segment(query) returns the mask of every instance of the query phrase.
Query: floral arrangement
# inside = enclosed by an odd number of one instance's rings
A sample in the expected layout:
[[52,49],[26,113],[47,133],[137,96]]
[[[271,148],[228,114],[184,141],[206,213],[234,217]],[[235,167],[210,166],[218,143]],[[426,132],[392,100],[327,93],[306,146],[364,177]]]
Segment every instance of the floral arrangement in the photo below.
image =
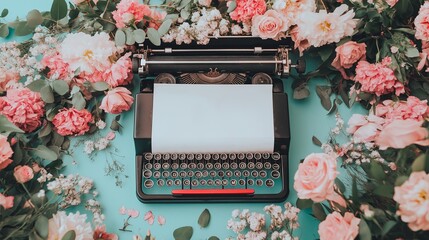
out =
[[[106,113],[114,115],[110,127],[112,131],[120,131],[120,114],[129,110],[133,102],[132,91],[131,54],[135,49],[134,44],[149,41],[156,45],[166,42],[203,44],[225,35],[249,35],[266,39],[291,38],[299,54],[319,59],[316,70],[293,76],[294,99],[302,99],[309,96],[308,82],[316,77],[326,78],[331,84],[315,88],[323,107],[336,115],[337,122],[325,144],[313,136],[313,143],[321,146],[323,153],[312,153],[303,160],[295,174],[294,187],[298,194],[297,206],[302,209],[311,208],[314,216],[321,221],[319,228],[320,239],[426,239],[429,235],[429,152],[428,127],[429,111],[427,101],[429,97],[428,63],[429,51],[429,1],[418,0],[166,0],[154,5],[133,0],[72,0],[69,4],[64,0],[53,0],[51,11],[31,10],[24,19],[9,22],[2,21],[8,14],[7,8],[0,13],[0,37],[32,35],[30,39],[22,42],[7,42],[0,46],[0,238],[63,239],[117,239],[117,235],[107,233],[102,223],[104,218],[92,181],[82,176],[61,174],[64,156],[72,154],[69,137],[94,134],[106,126]],[[238,234],[237,239],[291,239],[297,226],[297,209],[286,203],[284,214],[279,206],[267,206],[264,210],[272,219],[271,225],[266,227],[264,214],[235,210],[227,228]],[[339,104],[353,105],[357,101],[370,111],[367,115],[352,115],[347,125],[336,110]],[[109,134],[84,143],[87,154],[105,149],[115,134]],[[92,223],[88,222],[86,214],[63,212],[68,206],[83,204],[93,213]],[[191,227],[176,229],[174,236],[192,236]],[[139,214],[123,212],[131,218]],[[153,223],[153,215],[146,218]]]

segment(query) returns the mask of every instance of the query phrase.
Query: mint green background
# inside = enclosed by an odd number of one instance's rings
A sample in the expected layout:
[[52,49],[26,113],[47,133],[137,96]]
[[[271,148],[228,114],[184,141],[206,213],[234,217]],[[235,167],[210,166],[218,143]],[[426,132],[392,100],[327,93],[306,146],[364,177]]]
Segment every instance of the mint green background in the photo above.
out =
[[[105,176],[106,156],[103,152],[99,153],[94,161],[90,160],[88,156],[83,152],[83,147],[79,146],[75,150],[74,158],[77,164],[72,166],[70,158],[66,158],[65,162],[67,166],[66,173],[75,173],[92,178],[99,193],[99,199],[103,207],[106,218],[105,223],[109,231],[116,232],[123,239],[131,239],[132,235],[137,234],[144,236],[148,229],[158,240],[173,239],[172,234],[175,228],[188,225],[194,227],[194,234],[192,239],[205,239],[214,235],[222,239],[230,236],[234,236],[233,232],[226,229],[226,224],[231,214],[232,210],[248,208],[252,211],[262,212],[264,206],[272,203],[248,204],[244,203],[212,204],[144,204],[137,200],[135,190],[134,158],[135,154],[133,138],[133,111],[122,115],[121,123],[124,127],[113,142],[114,146],[120,151],[116,154],[123,156],[116,159],[125,165],[125,174],[130,177],[125,180],[122,188],[115,186],[114,178],[110,176]],[[312,152],[321,152],[320,148],[312,144],[311,137],[316,135],[323,143],[327,138],[330,129],[335,125],[335,119],[333,115],[328,116],[326,111],[320,106],[320,101],[315,93],[315,85],[327,85],[326,80],[314,79],[310,85],[311,97],[304,100],[293,100],[291,90],[292,79],[284,79],[285,90],[289,95],[289,106],[291,130],[290,163],[290,185],[291,192],[287,200],[295,204],[297,194],[293,190],[293,177],[297,168],[299,161]],[[0,0],[0,11],[4,8],[9,8],[8,20],[15,19],[16,15],[23,18],[30,9],[49,10],[52,1],[46,0]],[[297,235],[302,239],[318,239],[317,228],[318,222],[305,212],[301,212],[300,217],[301,227]],[[121,206],[140,210],[140,217],[130,220],[132,233],[117,231],[122,227],[125,217],[118,212]],[[155,222],[152,226],[143,220],[144,213],[150,210],[156,216],[161,215],[166,218],[166,224],[161,227]],[[198,216],[206,207],[211,213],[211,222],[207,228],[201,229],[197,223]],[[346,122],[352,112],[364,112],[359,106],[354,106],[351,112],[343,104],[339,110]],[[309,60],[308,69],[314,68],[314,61]],[[134,78],[135,86],[138,86],[138,79]],[[85,212],[82,208],[69,210],[74,211],[78,210]],[[19,40],[23,38],[13,38],[7,40]]]

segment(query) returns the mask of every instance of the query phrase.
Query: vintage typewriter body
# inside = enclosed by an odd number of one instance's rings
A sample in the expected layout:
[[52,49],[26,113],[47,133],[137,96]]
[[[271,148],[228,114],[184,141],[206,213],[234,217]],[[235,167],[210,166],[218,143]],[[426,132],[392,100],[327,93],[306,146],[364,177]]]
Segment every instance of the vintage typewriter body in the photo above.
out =
[[[136,152],[136,163],[137,197],[144,202],[278,202],[286,200],[289,190],[288,156],[290,137],[288,107],[288,99],[284,91],[282,82],[280,78],[288,75],[291,67],[289,56],[289,40],[276,41],[247,37],[238,38],[227,37],[220,39],[213,39],[208,46],[166,44],[160,47],[143,44],[133,58],[133,70],[141,76],[141,92],[136,95],[135,104],[135,125],[134,136]],[[183,92],[190,88],[207,91],[207,96],[188,97],[198,102],[205,102],[210,96],[210,86],[216,92],[222,93],[223,89],[230,91],[232,86],[240,90],[247,85],[259,85],[269,89],[269,109],[259,107],[261,112],[268,111],[272,122],[269,128],[273,139],[270,148],[259,149],[257,143],[253,143],[255,147],[245,151],[233,149],[234,140],[226,139],[232,141],[224,152],[222,149],[209,150],[211,146],[202,149],[190,147],[182,142],[200,132],[188,133],[192,136],[178,136],[177,131],[181,131],[180,126],[172,128],[167,124],[159,127],[158,121],[165,121],[158,114],[157,109],[160,105],[157,94],[161,95],[165,88],[174,85],[178,86],[177,92]],[[175,105],[174,109],[164,110],[172,112],[168,119],[172,125],[185,118],[192,122],[193,117],[181,116],[177,108],[183,107],[186,115],[193,115],[192,111],[209,113],[204,109],[189,110],[188,105],[183,106],[172,96],[171,100]],[[171,134],[172,141],[178,138],[178,142],[169,144],[171,148],[163,149],[154,145],[162,145],[156,134],[161,131],[168,131],[163,135]],[[241,102],[244,106],[250,99],[230,96],[239,111]],[[245,130],[242,136],[247,136],[248,132],[257,131],[255,126]],[[203,136],[192,140],[197,143],[204,140]],[[207,128],[212,128],[218,123],[207,123]],[[250,87],[248,92],[253,94],[255,89]],[[181,99],[193,94],[184,93]],[[245,96],[247,90],[241,91]],[[257,133],[251,136],[259,137]],[[223,114],[219,113],[216,118]]]

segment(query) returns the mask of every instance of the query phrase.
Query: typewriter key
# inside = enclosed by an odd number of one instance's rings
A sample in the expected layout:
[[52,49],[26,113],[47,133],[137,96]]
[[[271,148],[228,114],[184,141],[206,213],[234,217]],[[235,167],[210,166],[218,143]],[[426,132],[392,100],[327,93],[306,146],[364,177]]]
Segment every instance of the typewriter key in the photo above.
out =
[[235,160],[236,158],[236,154],[234,153],[230,153],[229,156],[230,161],[231,160]]
[[209,173],[210,177],[215,177],[216,175],[216,171],[210,171]]
[[262,180],[261,179],[257,179],[256,182],[257,187],[258,186],[262,186],[264,184]]
[[222,183],[223,182],[219,179],[216,179],[214,182],[214,183],[216,186],[220,186]]
[[252,179],[248,179],[247,182],[248,185],[251,186],[254,184],[254,180]]
[[270,170],[271,168],[271,163],[270,162],[266,162],[264,163],[264,167],[266,170]]
[[212,155],[212,159],[216,161],[219,159],[219,154],[215,154],[217,153],[213,154]]
[[238,164],[236,162],[232,162],[230,165],[230,167],[233,171],[234,170],[238,168]]
[[181,183],[182,183],[180,179],[176,179],[175,181],[174,179],[174,184],[177,186],[181,185]]
[[250,172],[248,170],[244,170],[242,173],[243,176],[245,177],[249,177],[250,176]]
[[191,161],[194,160],[194,154],[190,153],[191,154],[187,154],[187,159]]
[[265,185],[268,187],[273,187],[274,185],[274,181],[272,179],[268,179],[265,181]]
[[205,181],[207,180],[202,179],[201,181],[200,179],[200,185],[204,186],[204,184],[205,186],[207,182]]
[[196,179],[192,180],[191,185],[194,187],[198,186],[199,184],[198,180],[194,180]]
[[278,179],[280,176],[280,172],[278,171],[272,171],[271,173],[271,177],[275,179]]
[[204,177],[208,177],[209,173],[207,170],[203,170],[205,171],[202,171],[202,176]]
[[166,162],[162,164],[162,169],[164,169],[165,170],[170,168],[170,164]]
[[223,153],[221,154],[220,155],[220,159],[223,160],[227,160],[228,158],[227,154]]
[[161,177],[161,173],[159,171],[155,171],[154,173],[153,171],[153,177],[156,178],[160,178]]
[[195,174],[196,179],[197,178],[201,178],[202,176],[202,172],[200,171],[196,171]]
[[247,166],[249,170],[250,169],[254,169],[255,167],[255,163],[253,162],[248,162]]
[[184,181],[183,179],[183,185],[188,186],[190,185],[190,180],[189,179],[185,179]]
[[245,154],[243,153],[239,153],[237,156],[238,159],[240,160],[244,160],[245,158]]
[[168,171],[163,171],[162,174],[163,178],[168,178],[170,174],[170,172]]
[[233,179],[230,181],[231,186],[236,186],[237,182],[237,180]]
[[218,171],[218,176],[222,178],[224,176],[224,172],[222,171]]
[[184,171],[180,171],[179,174],[180,177],[183,178],[187,176],[187,173]]
[[214,168],[217,170],[221,169],[221,163],[217,162],[214,164]]
[[239,171],[234,171],[234,176],[236,177],[240,177],[241,176],[241,172]]
[[177,178],[179,174],[178,173],[177,171],[172,171],[171,174],[172,179],[173,178]]
[[197,163],[196,167],[197,165],[197,169],[201,170],[204,169],[204,164],[200,162],[198,163]]
[[212,186],[214,183],[215,182],[211,179],[210,179],[208,180],[207,181],[207,185]]
[[158,154],[154,154],[153,159],[158,161],[161,160],[162,156],[163,155],[156,153]]
[[162,159],[165,160],[169,160],[170,158],[170,154],[166,153],[167,154],[163,154]]
[[189,169],[195,169],[196,168],[196,164],[195,163],[191,163],[188,165]]
[[251,172],[252,177],[256,178],[257,176],[258,178],[259,173],[258,175],[258,171],[254,170]]
[[152,180],[148,179],[146,180],[145,180],[144,184],[145,188],[148,188],[149,189],[153,187],[154,186],[154,182]]
[[263,153],[262,156],[262,158],[266,160],[270,158],[270,153]]
[[209,154],[204,154],[203,158],[204,156],[204,160],[208,160],[207,161],[211,159],[211,155]]
[[246,169],[247,166],[245,162],[240,162],[239,164],[239,168],[242,169]]
[[154,163],[154,169],[157,170],[161,169],[161,164],[159,163]]
[[167,181],[166,179],[166,186],[172,186],[174,184],[172,179],[168,179]]
[[148,160],[149,161],[153,159],[153,157],[152,153],[145,153],[144,156],[145,160]]
[[224,162],[223,164],[222,162],[222,169],[224,169],[225,170],[230,168],[230,164],[228,162]]
[[275,162],[272,166],[272,169],[275,170],[279,170],[280,169],[280,165],[276,163]]
[[278,152],[276,152],[272,154],[272,159],[276,161],[279,160],[280,160],[281,156]]
[[187,164],[183,162],[180,164],[180,168],[183,169],[187,169],[188,168],[188,164]]
[[224,186],[228,185],[228,180],[227,179],[223,179],[222,182],[223,187]]
[[232,177],[233,174],[232,171],[228,170],[225,172],[225,176],[228,177]]
[[150,163],[146,163],[145,165],[145,169],[150,169],[148,170],[152,169],[153,165]]
[[206,169],[210,170],[211,169],[213,168],[213,164],[211,163],[207,163],[206,165]]
[[178,158],[180,158],[178,159],[182,161],[186,159],[186,154],[179,154]]
[[164,180],[162,179],[158,179],[157,181],[157,185],[161,187],[164,186]]
[[143,172],[143,176],[146,178],[150,178],[152,175],[152,171],[148,170],[146,170]]
[[251,153],[247,153],[246,156],[247,161],[248,160],[252,160],[253,158],[253,154]]
[[171,156],[171,160],[173,160],[173,161],[178,159],[178,154],[174,153],[172,154],[171,154],[170,158]]
[[255,153],[254,156],[255,160],[260,160],[262,156],[261,157],[261,153]]
[[239,179],[238,182],[238,184],[242,186],[245,185],[245,180],[243,179]]
[[194,172],[192,171],[188,171],[187,176],[189,177],[193,177],[194,176]]
[[267,172],[263,170],[259,172],[259,176],[262,178],[265,178],[267,176]]
[[203,156],[203,155],[199,153],[195,155],[195,159],[199,161],[202,160]]
[[179,164],[177,163],[172,163],[171,166],[172,169],[175,170],[179,168]]
[[256,169],[260,169],[259,170],[263,168],[263,163],[261,162],[256,162],[255,167],[256,165]]

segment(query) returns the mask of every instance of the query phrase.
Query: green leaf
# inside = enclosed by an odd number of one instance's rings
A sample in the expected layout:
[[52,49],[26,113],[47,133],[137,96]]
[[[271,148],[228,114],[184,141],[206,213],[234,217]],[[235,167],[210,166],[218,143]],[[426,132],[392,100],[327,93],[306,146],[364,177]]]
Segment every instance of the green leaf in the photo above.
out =
[[141,29],[137,29],[133,31],[134,38],[137,43],[143,43],[145,41],[146,35],[145,31]]
[[330,98],[331,93],[332,95],[332,90],[330,86],[317,86],[316,88],[316,92],[319,97],[321,101],[322,106],[328,111],[332,108],[332,104]]
[[43,238],[47,238],[48,236],[48,222],[49,222],[48,218],[42,215],[40,215],[37,219],[35,223],[35,228],[39,236]]
[[358,202],[359,198],[359,194],[357,184],[357,180],[355,176],[353,176],[352,183],[352,195],[351,195],[353,203],[354,202]]
[[410,58],[414,58],[419,57],[419,53],[420,54],[417,48],[413,47],[409,48],[407,48],[405,54],[406,56]]
[[383,226],[381,234],[382,234],[382,238],[384,238],[389,231],[398,223],[396,222],[391,220],[391,221],[386,222]]
[[58,20],[62,19],[67,16],[67,13],[68,9],[67,4],[65,0],[54,0],[51,7],[51,18],[54,20]]
[[58,159],[58,156],[54,151],[43,145],[39,145],[38,147],[30,151],[37,156],[42,159],[45,159],[51,161]]
[[3,18],[7,16],[9,12],[9,10],[7,9],[3,9],[0,15],[1,18]]
[[157,30],[153,28],[148,28],[147,30],[147,34],[149,39],[154,45],[159,46],[160,46],[161,43],[160,36]]
[[41,138],[44,137],[48,135],[52,132],[52,128],[50,123],[48,123],[39,131],[38,135],[40,139]]
[[127,45],[131,45],[135,44],[136,40],[135,42],[133,31],[132,30],[128,28],[125,32],[126,34],[126,43]]
[[305,209],[311,208],[313,204],[313,201],[310,199],[302,199],[298,198],[296,202],[296,206],[300,209],[302,210]]
[[362,240],[371,240],[372,238],[371,232],[369,227],[365,220],[363,219],[362,218],[359,224],[359,239]]
[[80,92],[76,93],[75,93],[72,98],[72,103],[74,107],[78,110],[82,110],[85,107],[86,103],[85,99],[84,98]]
[[203,228],[207,227],[209,225],[211,216],[209,211],[210,210],[206,209],[200,214],[198,221],[198,224]]
[[344,193],[346,190],[346,188],[343,182],[338,178],[336,178],[335,181],[335,185],[337,186],[341,193]]
[[9,132],[25,133],[24,132],[24,131],[19,128],[8,120],[6,117],[6,116],[0,114],[0,133]]
[[115,44],[118,46],[124,46],[126,42],[126,37],[125,32],[119,29],[118,29],[115,34]]
[[426,154],[421,154],[415,159],[411,166],[411,168],[413,172],[424,171],[426,166]]
[[185,7],[190,4],[192,0],[183,0],[180,2],[180,6],[179,4],[178,9],[181,9]]
[[312,206],[312,210],[313,214],[319,221],[323,221],[325,220],[327,215],[326,214],[322,205],[323,204],[318,203],[314,203]]
[[34,230],[34,231],[31,232],[29,236],[29,240],[44,240],[47,238],[44,238],[40,237],[38,233]]
[[235,10],[236,6],[236,1],[234,0],[232,1],[230,1],[229,4],[227,11],[229,13]]
[[0,37],[2,38],[6,38],[9,34],[9,28],[7,24],[0,23]]
[[377,195],[383,197],[388,198],[392,198],[393,196],[394,191],[393,186],[389,185],[377,185],[373,192]]
[[15,28],[15,30],[14,34],[17,36],[25,36],[31,34],[35,29],[35,27],[29,26],[26,21],[22,21],[18,22]]
[[111,130],[115,131],[119,131],[119,130],[121,126],[118,121],[114,119],[115,120],[112,120],[110,127]]
[[56,132],[53,132],[53,135],[51,140],[51,144],[55,146],[59,146],[58,147],[62,146],[63,143],[65,139],[65,137],[61,135]]
[[209,240],[221,240],[219,238],[215,236],[212,236],[207,239]]
[[190,14],[189,10],[185,9],[182,9],[180,12],[180,17],[182,17],[184,19],[188,19],[190,15]]
[[28,85],[26,87],[35,92],[40,92],[42,88],[48,85],[46,80],[40,79],[38,80],[36,80],[32,82]]
[[99,91],[104,91],[108,89],[109,87],[109,85],[105,82],[94,82],[96,83],[92,83],[91,85],[94,90]]
[[306,84],[303,84],[294,89],[293,94],[293,98],[299,100],[304,99],[309,97],[310,93],[310,92]]
[[173,235],[174,239],[177,240],[190,240],[193,234],[193,228],[190,226],[185,226],[174,230]]
[[384,171],[382,166],[378,163],[373,161],[370,165],[370,174],[372,178],[376,179],[381,181],[381,180],[385,179],[386,175]]
[[401,176],[397,177],[397,178],[395,182],[395,186],[401,186],[404,182],[408,180],[409,177],[407,176]]
[[312,139],[313,144],[315,144],[317,146],[322,146],[322,143],[321,142],[317,137],[313,136]]
[[172,22],[172,20],[170,19],[168,19],[164,21],[158,29],[158,32],[160,36],[162,36],[168,32],[171,26]]
[[52,88],[48,85],[46,86],[45,86],[40,89],[40,93],[42,100],[46,103],[54,103],[54,96]]
[[61,240],[75,240],[76,238],[76,234],[74,230],[71,230],[69,231],[63,236]]
[[54,80],[52,84],[54,90],[57,94],[61,95],[61,96],[66,94],[69,90],[69,86],[65,81],[59,80]]
[[29,12],[28,13],[26,17],[28,26],[35,27],[43,23],[44,20],[42,15],[39,10],[35,9],[34,9]]
[[71,91],[70,94],[72,96],[77,93],[80,92],[80,88],[79,87],[75,85],[76,86],[73,86]]

